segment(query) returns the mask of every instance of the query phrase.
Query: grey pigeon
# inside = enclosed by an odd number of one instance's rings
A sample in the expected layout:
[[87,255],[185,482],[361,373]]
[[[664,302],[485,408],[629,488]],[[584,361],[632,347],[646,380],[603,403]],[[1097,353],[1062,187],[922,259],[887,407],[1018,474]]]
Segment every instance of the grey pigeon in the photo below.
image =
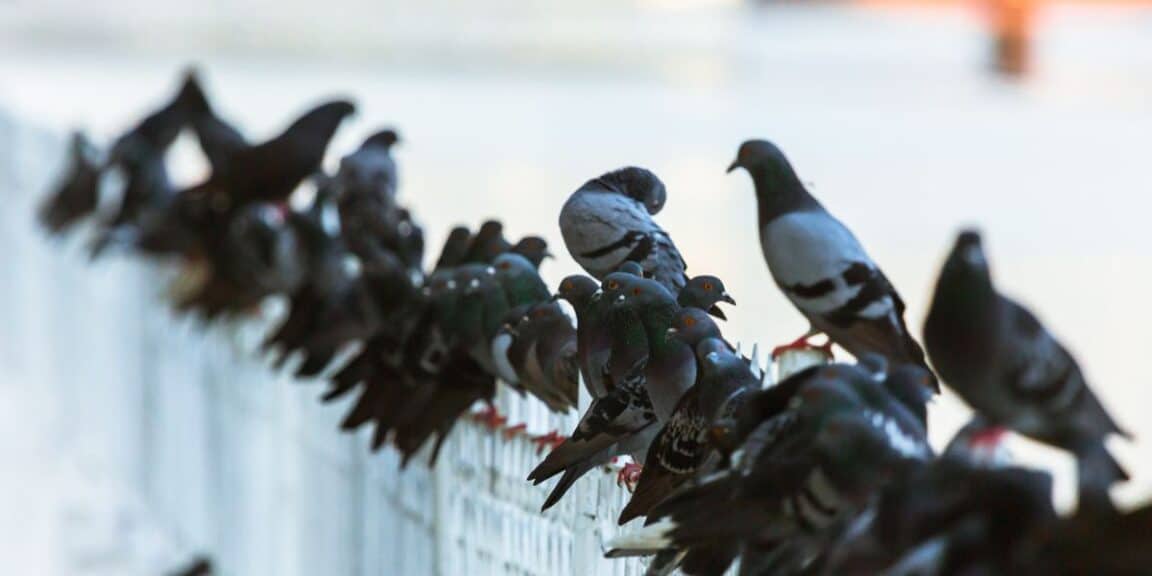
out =
[[[758,205],[758,224],[763,254],[776,284],[812,325],[808,336],[822,332],[857,358],[870,351],[885,356],[894,364],[912,363],[926,366],[922,349],[909,332],[904,319],[905,305],[895,289],[849,229],[831,214],[807,190],[780,149],[768,141],[751,140],[743,143],[728,172],[743,167],[753,179]],[[793,345],[804,345],[806,338],[802,338]]]
[[579,374],[576,330],[562,308],[555,302],[545,302],[532,305],[515,307],[508,315],[512,316],[492,342],[492,353],[498,375],[506,382],[526,391],[544,402],[551,410],[562,413],[576,406],[578,400]]
[[1104,441],[1113,434],[1127,436],[1092,392],[1074,358],[1025,307],[999,293],[994,285],[979,233],[969,230],[960,233],[940,274],[925,326],[925,339],[931,359],[944,380],[991,426],[1005,426],[1032,438],[1073,452],[1079,464],[1081,490],[1106,497],[1107,486],[1128,476],[1106,449]]
[[604,393],[595,397],[571,435],[551,452],[530,474],[529,479],[538,484],[563,471],[563,476],[544,504],[544,510],[555,504],[578,478],[592,468],[606,463],[617,455],[631,454],[642,457],[658,429],[655,424],[657,417],[646,386],[647,369],[649,360],[649,341],[645,326],[634,310],[615,306],[617,298],[642,282],[652,282],[625,272],[608,274],[602,284],[602,295],[599,300],[610,303],[611,307],[605,311],[609,351],[606,363],[593,369],[601,370]]
[[[732,352],[724,340],[713,337],[705,337],[694,346],[697,360],[698,374],[695,385],[682,396],[672,416],[659,432],[649,449],[643,468],[630,501],[621,513],[618,523],[623,524],[636,517],[644,515],[686,481],[705,470],[708,457],[716,455],[712,440],[713,425],[718,421],[727,421],[733,419],[742,406],[746,394],[759,388],[760,382],[751,372],[744,360]],[[704,314],[698,309],[685,309],[680,312],[682,317],[687,313]]]
[[624,261],[638,262],[647,273],[674,293],[679,291],[687,281],[684,261],[668,234],[653,221],[652,217],[660,212],[666,200],[666,191],[663,183],[651,172],[643,168],[627,167],[603,175],[587,182],[571,195],[563,206],[559,218],[560,228],[569,253],[591,275],[599,279],[617,270]]
[[706,275],[692,277],[677,295],[677,301],[681,307],[697,308],[706,311],[714,316],[723,320],[727,319],[725,313],[716,305],[722,302],[733,305],[737,303],[728,293],[722,281],[718,277]]

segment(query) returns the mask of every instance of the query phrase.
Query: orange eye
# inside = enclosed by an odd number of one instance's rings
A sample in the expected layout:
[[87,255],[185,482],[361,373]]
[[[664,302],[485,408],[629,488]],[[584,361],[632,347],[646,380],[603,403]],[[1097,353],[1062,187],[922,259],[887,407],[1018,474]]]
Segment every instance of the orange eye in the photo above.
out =
[[503,270],[507,270],[511,267],[511,263],[506,261],[502,262],[499,266],[499,268]]
[[683,322],[686,327],[693,327],[695,323],[696,322],[694,318],[690,316],[683,318]]
[[571,285],[571,281],[566,281],[562,283],[561,288],[563,290],[571,290],[572,286]]
[[709,282],[705,282],[703,285],[703,289],[707,291],[711,291],[713,289],[713,285]]
[[634,289],[633,287],[632,294],[635,296],[639,296],[642,292],[642,291],[639,287],[635,287]]
[[608,288],[612,290],[619,288],[619,286],[618,282],[614,281],[610,281],[608,284]]

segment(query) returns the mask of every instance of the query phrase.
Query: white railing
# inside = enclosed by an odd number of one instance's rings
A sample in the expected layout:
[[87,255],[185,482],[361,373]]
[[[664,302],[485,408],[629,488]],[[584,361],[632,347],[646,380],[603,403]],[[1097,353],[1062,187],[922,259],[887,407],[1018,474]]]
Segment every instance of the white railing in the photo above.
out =
[[434,470],[418,462],[401,472],[396,454],[387,449],[371,455],[368,436],[348,436],[337,431],[349,402],[321,405],[322,384],[277,375],[254,352],[268,320],[206,330],[170,315],[162,299],[164,272],[140,263],[108,260],[89,267],[77,241],[53,247],[33,224],[34,208],[57,170],[63,138],[18,125],[0,114],[0,287],[0,384],[35,387],[50,398],[55,445],[74,462],[77,485],[98,482],[103,488],[95,500],[65,514],[88,519],[64,524],[61,550],[79,557],[65,560],[66,574],[90,573],[93,563],[112,562],[121,567],[104,573],[154,575],[201,552],[211,557],[221,575],[340,575],[640,575],[645,570],[641,560],[604,560],[601,546],[617,532],[616,517],[628,499],[613,470],[591,471],[552,511],[538,511],[552,485],[533,486],[524,479],[542,457],[530,437],[554,430],[569,433],[577,415],[556,416],[536,401],[502,390],[495,403],[511,424],[526,424],[522,433],[506,434],[465,419],[454,430]]

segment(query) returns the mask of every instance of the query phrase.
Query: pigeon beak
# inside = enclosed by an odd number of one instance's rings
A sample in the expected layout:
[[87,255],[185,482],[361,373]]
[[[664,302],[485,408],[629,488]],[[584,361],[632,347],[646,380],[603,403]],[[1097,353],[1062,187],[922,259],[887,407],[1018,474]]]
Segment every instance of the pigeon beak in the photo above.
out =
[[708,309],[707,313],[712,316],[726,321],[727,319],[725,314],[722,309],[715,305],[714,305]]
[[552,295],[549,301],[552,302],[556,302],[562,299],[562,298],[561,294],[557,293]]
[[736,305],[736,300],[726,292],[722,292],[720,300],[734,306]]
[[676,338],[679,332],[677,328],[673,327],[669,327],[666,331],[666,338]]
[[616,303],[620,303],[624,302],[626,298],[625,295],[621,294],[620,296],[619,294],[615,300]]
[[551,252],[549,251],[545,251],[543,255],[545,259],[554,259],[555,255]]
[[737,169],[741,167],[741,165],[738,158],[729,165],[726,171],[726,173],[730,173]]

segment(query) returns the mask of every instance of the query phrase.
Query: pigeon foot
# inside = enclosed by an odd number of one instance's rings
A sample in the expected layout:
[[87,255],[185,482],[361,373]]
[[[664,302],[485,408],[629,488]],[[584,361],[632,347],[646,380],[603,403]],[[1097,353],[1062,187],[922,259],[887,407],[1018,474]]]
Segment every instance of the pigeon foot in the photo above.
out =
[[640,463],[628,462],[619,472],[617,478],[617,484],[626,487],[630,492],[634,491],[636,485],[640,477],[643,467]]
[[817,350],[826,354],[829,358],[833,357],[831,340],[828,340],[825,344],[819,345],[812,344],[809,340],[811,334],[806,334],[790,343],[775,347],[772,351],[771,355],[774,360],[786,352],[793,351]]

